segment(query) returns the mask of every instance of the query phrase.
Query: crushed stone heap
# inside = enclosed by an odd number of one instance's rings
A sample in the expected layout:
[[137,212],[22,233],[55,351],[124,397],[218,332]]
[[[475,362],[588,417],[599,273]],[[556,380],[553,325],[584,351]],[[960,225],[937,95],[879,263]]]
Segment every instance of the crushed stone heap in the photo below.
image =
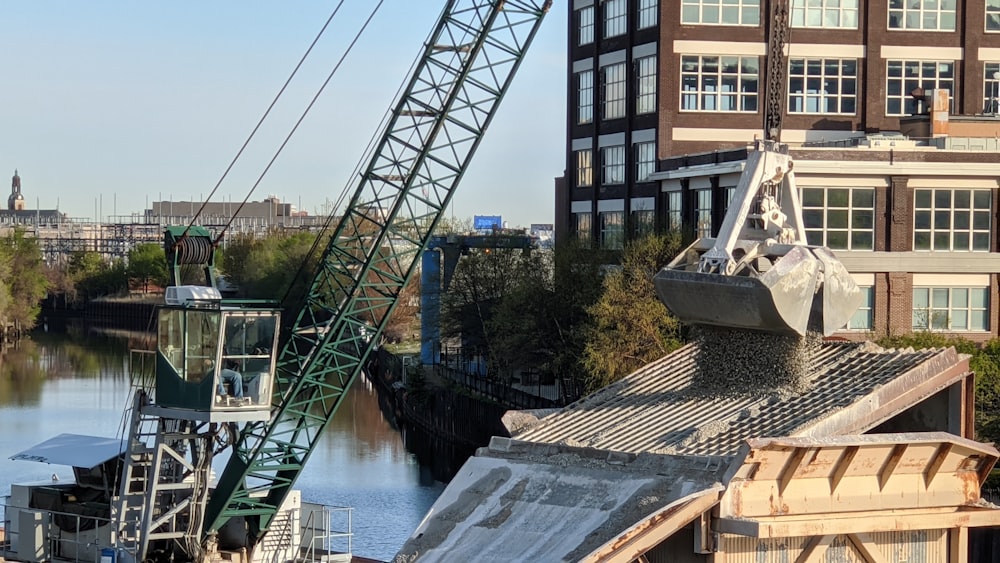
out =
[[821,342],[819,334],[811,333],[804,337],[783,335],[750,330],[701,325],[695,325],[691,332],[698,347],[695,357],[696,369],[691,382],[691,393],[710,397],[725,396],[760,395],[774,392],[801,393],[809,388],[809,366],[813,354]]

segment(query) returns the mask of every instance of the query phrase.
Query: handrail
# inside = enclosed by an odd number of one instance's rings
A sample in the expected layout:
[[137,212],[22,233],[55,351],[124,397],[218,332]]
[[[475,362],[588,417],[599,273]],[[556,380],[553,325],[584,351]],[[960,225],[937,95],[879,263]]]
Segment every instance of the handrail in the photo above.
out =
[[[0,544],[0,557],[7,558],[18,554],[11,549],[15,535],[19,541],[23,531],[18,529],[15,533],[12,529],[12,522],[9,518],[9,509],[15,509],[20,512],[25,512],[49,515],[49,519],[45,526],[50,527],[55,525],[51,522],[53,516],[71,517],[75,522],[75,529],[79,531],[84,522],[94,522],[94,529],[111,524],[111,519],[94,516],[88,516],[58,511],[35,508],[14,507],[9,505],[10,495],[3,497],[4,516],[2,522],[6,537]],[[72,561],[76,563],[91,563],[93,556],[81,557],[81,552],[91,547],[98,548],[102,547],[94,542],[85,542],[65,537],[60,533],[46,533],[46,549],[50,559],[57,557],[65,561]],[[66,546],[76,546],[75,555],[71,558],[66,556]],[[68,532],[73,535],[79,532]],[[22,548],[18,540],[19,549]]]

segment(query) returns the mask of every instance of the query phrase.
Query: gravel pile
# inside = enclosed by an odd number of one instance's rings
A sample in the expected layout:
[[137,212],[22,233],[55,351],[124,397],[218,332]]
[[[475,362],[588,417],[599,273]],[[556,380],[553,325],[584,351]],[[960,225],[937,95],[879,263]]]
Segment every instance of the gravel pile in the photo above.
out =
[[696,367],[691,389],[696,393],[707,396],[736,396],[768,394],[777,391],[783,392],[800,393],[808,389],[810,360],[821,341],[820,335],[810,334],[805,337],[783,335],[750,330],[698,325],[693,328],[694,341],[698,343],[698,351],[695,355]]

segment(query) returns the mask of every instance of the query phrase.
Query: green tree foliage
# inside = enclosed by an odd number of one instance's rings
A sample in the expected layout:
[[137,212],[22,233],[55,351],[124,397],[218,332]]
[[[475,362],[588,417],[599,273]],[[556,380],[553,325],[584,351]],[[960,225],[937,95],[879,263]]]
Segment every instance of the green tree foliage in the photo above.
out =
[[128,276],[125,264],[123,260],[106,261],[98,252],[86,251],[77,251],[70,254],[67,266],[67,274],[73,285],[78,300],[84,301],[104,296],[115,295],[125,292],[128,287]]
[[129,251],[128,258],[127,274],[130,284],[135,284],[142,287],[143,291],[148,291],[151,284],[161,287],[168,285],[169,277],[165,253],[164,249],[158,244],[149,243],[138,245]]
[[587,385],[589,390],[594,390],[615,382],[631,372],[680,346],[679,322],[668,311],[656,295],[652,277],[680,252],[681,241],[679,235],[673,233],[664,235],[651,235],[627,244],[623,254],[621,268],[607,275],[604,280],[604,291],[597,303],[590,307],[591,323],[584,352],[584,364],[587,370]]
[[0,326],[6,327],[11,326],[18,331],[30,329],[34,326],[40,311],[40,304],[47,291],[48,285],[40,248],[36,239],[26,237],[22,230],[16,229],[0,238]]
[[533,255],[521,282],[504,295],[495,308],[495,314],[489,325],[491,329],[491,353],[506,359],[513,366],[549,373],[564,382],[564,387],[578,388],[572,385],[583,371],[581,359],[586,342],[583,328],[589,320],[587,309],[596,302],[601,292],[601,260],[594,252],[580,247],[579,242],[573,239],[567,242],[560,242],[552,252],[538,252]]
[[[310,254],[317,237],[316,233],[300,231],[275,231],[264,237],[257,237],[250,235],[239,235],[230,240],[225,249],[221,262],[221,268],[231,282],[237,285],[244,297],[277,299],[283,297],[298,278],[311,277],[319,258],[319,252]],[[323,246],[319,246],[318,250],[322,250]]]

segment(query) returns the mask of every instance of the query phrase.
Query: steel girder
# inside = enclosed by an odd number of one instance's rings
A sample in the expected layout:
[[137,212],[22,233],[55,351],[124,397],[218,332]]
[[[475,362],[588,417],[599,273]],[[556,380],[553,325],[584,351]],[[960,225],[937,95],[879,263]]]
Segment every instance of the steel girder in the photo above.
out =
[[245,428],[208,504],[204,533],[216,530],[232,517],[245,516],[252,533],[264,531],[304,467],[318,440],[376,342],[404,286],[414,275],[417,258],[425,249],[500,102],[550,6],[551,0],[450,0],[443,11],[363,173],[348,206],[320,260],[303,305],[278,359],[273,414],[268,422],[249,423]]

